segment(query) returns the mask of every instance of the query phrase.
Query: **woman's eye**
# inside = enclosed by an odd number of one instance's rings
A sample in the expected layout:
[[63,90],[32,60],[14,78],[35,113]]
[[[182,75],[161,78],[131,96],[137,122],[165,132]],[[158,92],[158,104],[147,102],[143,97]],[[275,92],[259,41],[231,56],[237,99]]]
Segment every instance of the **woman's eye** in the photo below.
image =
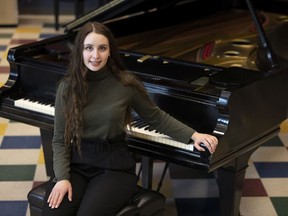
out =
[[107,48],[103,46],[104,47],[100,47],[99,50],[104,51],[107,49]]
[[86,49],[85,50],[89,51],[93,50],[93,47],[89,46],[88,46],[84,48]]

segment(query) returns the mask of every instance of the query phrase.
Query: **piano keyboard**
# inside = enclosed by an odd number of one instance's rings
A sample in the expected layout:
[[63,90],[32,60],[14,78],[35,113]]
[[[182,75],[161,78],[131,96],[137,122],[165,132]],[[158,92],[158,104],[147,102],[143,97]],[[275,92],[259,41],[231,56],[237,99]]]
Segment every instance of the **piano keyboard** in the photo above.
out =
[[41,102],[36,100],[27,99],[23,98],[16,100],[14,102],[15,107],[17,107],[33,111],[48,115],[53,116],[55,115],[55,111],[54,106],[48,103]]
[[[160,133],[154,129],[153,129],[142,120],[141,120],[139,116],[133,116],[134,121],[132,122],[131,127],[132,128],[127,127],[127,132],[129,135],[134,137],[152,141],[159,143],[160,143],[173,147],[183,149],[187,151],[193,151],[194,149],[194,145],[190,144],[189,145],[174,140],[170,137],[166,135]],[[42,102],[35,100],[20,98],[22,99],[15,100],[14,105],[17,107],[45,114],[52,116],[54,116],[55,112],[55,110],[53,105]]]
[[188,144],[180,142],[174,140],[170,137],[159,132],[152,128],[139,117],[134,115],[133,119],[135,119],[131,124],[131,128],[128,127],[127,133],[131,136],[134,137],[152,141],[159,143],[160,143],[173,147],[182,149],[188,151],[193,151],[194,149],[194,145],[192,144]]

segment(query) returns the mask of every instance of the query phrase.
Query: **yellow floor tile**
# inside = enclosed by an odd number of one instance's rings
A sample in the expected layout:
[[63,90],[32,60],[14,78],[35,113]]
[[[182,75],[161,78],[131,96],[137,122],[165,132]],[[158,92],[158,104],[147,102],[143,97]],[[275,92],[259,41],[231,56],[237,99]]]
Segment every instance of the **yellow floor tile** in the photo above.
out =
[[0,123],[0,135],[2,136],[3,135],[4,136],[6,131],[7,125],[6,123],[2,124],[4,123]]
[[288,133],[288,119],[282,123],[281,126],[281,133]]
[[25,33],[36,33],[41,32],[42,28],[40,27],[20,27],[16,29],[15,32],[18,33],[22,34]]
[[44,159],[44,155],[43,150],[41,147],[39,155],[38,164],[44,164],[45,163]]

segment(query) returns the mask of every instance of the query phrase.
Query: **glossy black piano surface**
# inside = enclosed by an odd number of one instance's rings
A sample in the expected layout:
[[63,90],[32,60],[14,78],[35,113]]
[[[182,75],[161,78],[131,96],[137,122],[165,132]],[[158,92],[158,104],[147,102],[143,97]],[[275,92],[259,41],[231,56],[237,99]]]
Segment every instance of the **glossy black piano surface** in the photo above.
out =
[[[53,132],[53,114],[44,113],[41,109],[34,111],[16,106],[16,100],[26,98],[34,102],[53,107],[57,83],[66,72],[71,47],[79,26],[90,19],[104,22],[114,33],[121,49],[120,53],[127,68],[141,78],[151,97],[162,109],[199,131],[216,135],[219,139],[219,146],[212,156],[162,143],[149,138],[145,139],[132,135],[128,137],[131,151],[149,158],[167,161],[216,173],[222,199],[221,206],[223,215],[238,215],[242,184],[249,157],[260,145],[277,134],[281,123],[287,118],[288,110],[287,100],[288,84],[288,58],[283,37],[287,35],[287,23],[282,15],[261,11],[257,11],[261,25],[267,34],[268,47],[261,48],[262,43],[256,24],[247,8],[241,5],[241,10],[234,8],[238,5],[234,2],[210,0],[205,1],[129,0],[114,0],[100,8],[66,25],[66,34],[10,49],[7,58],[10,64],[10,75],[8,81],[0,89],[1,99],[0,116],[40,127],[48,176],[52,174],[51,161],[51,139]],[[270,58],[266,56],[267,49],[272,51],[273,59],[277,62],[276,66],[270,64]],[[283,42],[280,46],[277,38]]]

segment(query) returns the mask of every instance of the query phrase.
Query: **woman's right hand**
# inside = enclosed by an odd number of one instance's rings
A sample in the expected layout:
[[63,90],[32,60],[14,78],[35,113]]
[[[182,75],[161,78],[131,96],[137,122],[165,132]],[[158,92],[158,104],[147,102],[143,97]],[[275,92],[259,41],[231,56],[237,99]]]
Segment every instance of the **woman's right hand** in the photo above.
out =
[[69,201],[72,201],[72,186],[69,180],[62,180],[58,182],[57,182],[53,188],[48,198],[47,202],[49,203],[49,207],[53,208],[51,209],[57,208],[59,207],[66,193],[68,193],[68,197]]
[[194,145],[197,150],[201,151],[205,151],[205,150],[202,146],[201,148],[201,143],[202,143],[207,147],[211,154],[213,154],[214,153],[216,149],[218,144],[218,140],[215,136],[203,133],[200,133],[196,132],[192,135],[191,139],[194,141]]

